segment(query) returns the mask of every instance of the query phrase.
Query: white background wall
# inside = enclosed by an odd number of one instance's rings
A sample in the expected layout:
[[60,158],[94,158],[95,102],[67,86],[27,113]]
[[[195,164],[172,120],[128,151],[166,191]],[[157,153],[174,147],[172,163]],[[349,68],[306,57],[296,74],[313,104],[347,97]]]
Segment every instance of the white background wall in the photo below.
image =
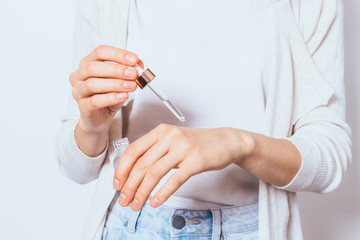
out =
[[[0,164],[0,239],[5,240],[35,239],[70,240],[79,238],[79,234],[95,184],[78,185],[61,176],[56,166],[54,147],[55,138],[60,118],[66,107],[67,92],[70,88],[67,79],[71,70],[72,48],[72,29],[75,0],[54,1],[42,0],[0,0],[0,147],[1,151]],[[360,76],[360,0],[346,0],[346,74],[348,109],[348,120],[353,129],[354,163],[340,187],[334,192],[326,195],[308,194],[300,194],[305,239],[350,240],[360,239],[360,165],[357,160],[360,155],[358,146],[360,142],[359,117],[359,94],[360,88],[358,80]]]

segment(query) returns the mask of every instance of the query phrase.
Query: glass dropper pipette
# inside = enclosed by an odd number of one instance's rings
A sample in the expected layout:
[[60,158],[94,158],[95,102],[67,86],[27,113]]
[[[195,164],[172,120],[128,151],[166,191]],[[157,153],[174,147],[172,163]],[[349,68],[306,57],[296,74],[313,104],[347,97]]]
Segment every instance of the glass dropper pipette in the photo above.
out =
[[185,122],[185,117],[177,107],[160,91],[153,86],[151,86],[150,82],[155,78],[155,74],[152,73],[151,70],[147,68],[144,71],[144,65],[143,63],[140,59],[138,63],[135,67],[138,71],[139,75],[136,81],[140,88],[142,89],[146,86],[150,87],[149,88],[163,103],[181,122]]

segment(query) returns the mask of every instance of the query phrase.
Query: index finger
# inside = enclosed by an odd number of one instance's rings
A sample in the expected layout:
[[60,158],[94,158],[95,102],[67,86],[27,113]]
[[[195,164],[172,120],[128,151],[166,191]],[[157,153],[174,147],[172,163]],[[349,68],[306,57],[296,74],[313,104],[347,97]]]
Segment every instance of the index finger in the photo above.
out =
[[126,149],[124,153],[119,160],[114,176],[114,189],[119,190],[122,188],[125,183],[132,168],[137,160],[143,155],[157,142],[157,138],[153,131],[150,132],[137,140],[133,143],[129,145]]
[[100,45],[88,55],[85,59],[89,61],[109,61],[125,65],[131,66],[135,66],[138,61],[138,56],[134,53],[130,51],[123,49],[117,48],[112,46],[104,45]]

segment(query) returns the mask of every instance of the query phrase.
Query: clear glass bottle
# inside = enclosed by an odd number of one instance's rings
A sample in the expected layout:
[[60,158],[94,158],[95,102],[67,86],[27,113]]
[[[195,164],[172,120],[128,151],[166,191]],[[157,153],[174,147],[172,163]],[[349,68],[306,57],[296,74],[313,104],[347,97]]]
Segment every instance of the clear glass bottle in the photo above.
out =
[[113,163],[114,169],[116,169],[118,162],[121,157],[124,153],[126,149],[129,145],[129,141],[127,137],[119,139],[113,141],[113,143],[115,154],[114,162]]

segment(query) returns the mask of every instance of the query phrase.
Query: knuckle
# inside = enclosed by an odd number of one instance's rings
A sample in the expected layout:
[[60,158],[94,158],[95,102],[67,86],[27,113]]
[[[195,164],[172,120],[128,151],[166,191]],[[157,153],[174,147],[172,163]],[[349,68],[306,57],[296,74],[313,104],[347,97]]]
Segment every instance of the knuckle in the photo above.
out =
[[[122,102],[125,102],[129,97],[129,93],[125,92],[123,92],[121,93],[126,95],[125,96],[122,100]],[[117,98],[116,101],[117,102],[118,102]]]
[[159,124],[156,129],[160,131],[167,131],[170,127],[170,125],[163,123],[161,124]]
[[125,173],[124,172],[119,170],[120,169],[121,169],[120,167],[119,169],[120,162],[118,166],[119,166],[117,169],[116,168],[115,175],[114,173],[115,178],[119,179],[123,179],[123,176],[125,176]]
[[113,89],[117,91],[122,91],[123,89],[123,81],[118,80],[114,80],[112,86]]
[[196,154],[197,161],[197,165],[195,167],[191,168],[191,171],[194,172],[199,173],[197,172],[201,169],[205,169],[208,170],[209,166],[208,168],[209,165],[206,158],[202,153],[197,153],[199,154]]
[[121,191],[129,198],[133,197],[135,193],[136,189],[136,186],[132,184],[128,183],[127,183]]
[[109,97],[109,102],[113,103],[117,103],[118,101],[117,96],[116,98],[116,93],[112,93],[114,94],[110,94]]
[[72,86],[74,86],[75,80],[75,72],[72,72],[69,77],[69,81]]
[[98,106],[96,100],[92,97],[89,98],[89,103],[90,107],[94,108],[98,108],[96,107]]
[[72,95],[74,99],[77,99],[78,95],[77,97],[77,92],[74,87],[72,90]]
[[100,57],[98,56],[102,56],[106,48],[106,46],[104,45],[100,45],[96,47],[93,52],[94,52],[95,56]]
[[145,202],[145,201],[147,197],[142,191],[137,191],[135,197],[140,203]]
[[92,93],[94,90],[94,83],[90,80],[88,80],[84,82],[83,87],[86,92]]
[[138,171],[144,172],[146,169],[148,165],[147,161],[143,158],[139,158],[135,165],[135,169]]
[[175,138],[175,137],[179,137],[183,135],[184,133],[182,129],[176,127],[172,127],[169,131],[169,136]]
[[121,192],[125,194],[125,195],[129,197],[131,195],[131,191],[127,185],[125,185],[121,190]]
[[91,75],[95,75],[97,70],[97,66],[96,68],[97,64],[94,62],[89,62],[85,67],[85,72],[86,70],[87,74]]
[[116,55],[121,57],[124,58],[125,58],[126,53],[125,52],[123,49],[117,49],[116,51]]
[[161,174],[162,172],[160,168],[154,166],[149,169],[148,174],[150,178],[157,179],[161,178]]
[[135,154],[136,154],[136,148],[137,148],[135,144],[133,143],[134,144],[130,144],[126,149],[124,154],[129,155],[127,156],[131,156]]
[[121,65],[114,65],[113,68],[113,74],[118,76],[122,78],[125,78],[125,67]]
[[182,185],[183,181],[182,177],[180,175],[177,174],[173,175],[173,176],[171,180],[170,185],[176,188],[180,187]]
[[193,147],[194,146],[190,143],[186,141],[182,141],[184,142],[180,145],[182,146],[179,146],[179,150],[182,152],[189,152]]
[[87,57],[85,57],[81,59],[79,64],[79,68],[84,68],[82,67],[86,66],[87,62]]

